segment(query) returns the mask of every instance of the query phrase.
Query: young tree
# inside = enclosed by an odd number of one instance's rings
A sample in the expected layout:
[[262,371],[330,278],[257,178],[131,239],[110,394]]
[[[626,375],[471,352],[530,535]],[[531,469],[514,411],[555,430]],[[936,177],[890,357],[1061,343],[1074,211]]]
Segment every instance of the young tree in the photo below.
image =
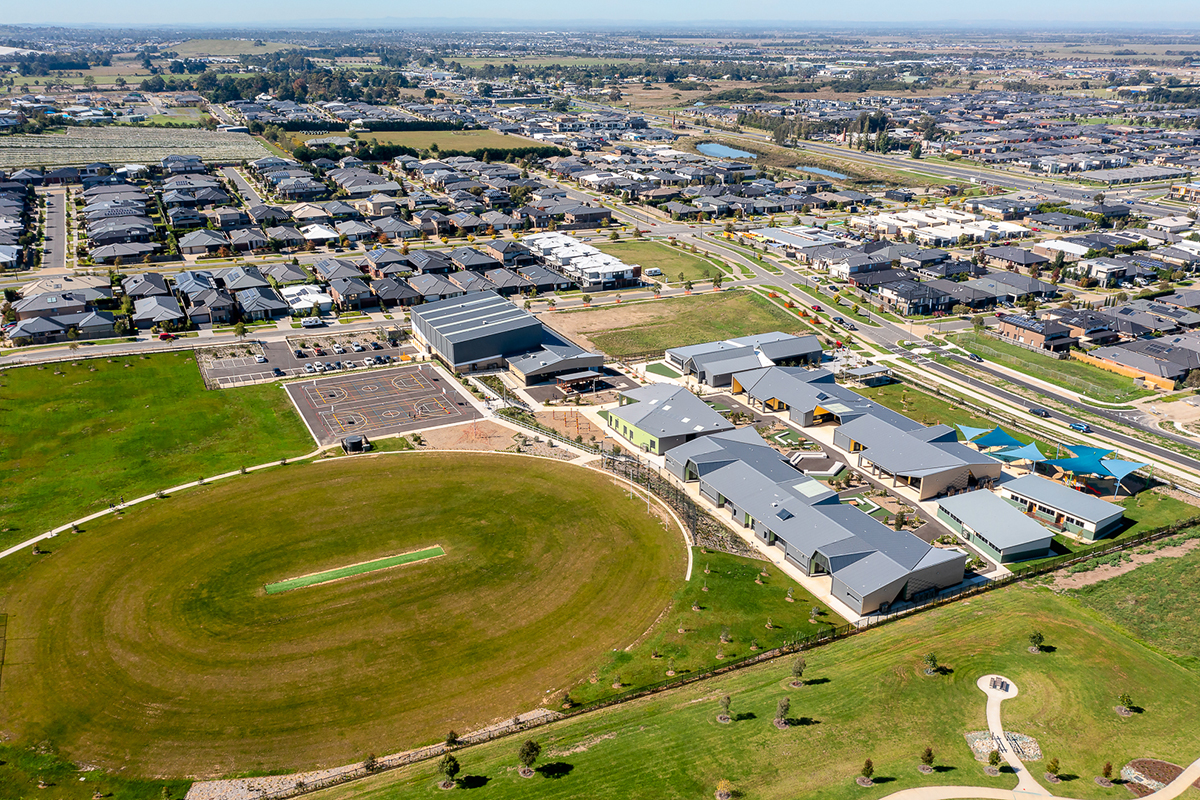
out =
[[934,762],[934,753],[931,747],[926,747],[921,756],[921,762],[926,766],[932,766]]
[[938,660],[935,653],[930,652],[924,657],[923,661],[925,665],[925,671],[927,675],[931,675],[937,672],[939,668]]
[[721,712],[723,716],[728,717],[730,716],[731,697],[726,695],[721,698],[720,702]]
[[1121,708],[1129,710],[1128,709],[1132,708],[1133,704],[1132,698],[1128,692],[1124,692],[1118,696],[1118,702]]
[[790,698],[784,697],[779,699],[775,719],[776,723],[786,723],[788,718],[788,714],[790,710]]
[[869,780],[874,775],[874,768],[872,760],[868,757],[865,761],[861,771],[861,775]]
[[458,745],[460,741],[458,734],[454,730],[450,730],[445,737],[445,743],[447,747],[453,747]]
[[994,750],[989,753],[988,758],[988,762],[989,766],[994,767],[998,767],[1001,761],[1001,757],[998,750]]
[[245,338],[247,330],[245,324],[242,322],[238,322],[234,327],[233,331],[235,335],[239,340],[243,340]]
[[541,747],[539,743],[534,740],[530,739],[524,742],[521,746],[518,753],[518,758],[525,770],[529,771],[540,755],[541,751]]
[[1045,639],[1044,635],[1040,631],[1034,630],[1029,634],[1028,639],[1031,649],[1035,651],[1040,651]]
[[1105,762],[1105,763],[1102,769],[1102,776],[1106,779],[1111,779],[1113,772],[1113,767],[1111,762]]
[[453,784],[455,777],[461,771],[461,766],[456,758],[451,754],[445,754],[438,764],[439,771],[444,777],[442,785],[447,787]]
[[806,668],[806,660],[801,656],[797,656],[797,658],[793,661],[792,666],[793,685],[797,686],[802,684],[803,675]]
[[1047,763],[1046,772],[1051,775],[1058,776],[1060,769],[1060,765],[1057,758],[1053,758]]

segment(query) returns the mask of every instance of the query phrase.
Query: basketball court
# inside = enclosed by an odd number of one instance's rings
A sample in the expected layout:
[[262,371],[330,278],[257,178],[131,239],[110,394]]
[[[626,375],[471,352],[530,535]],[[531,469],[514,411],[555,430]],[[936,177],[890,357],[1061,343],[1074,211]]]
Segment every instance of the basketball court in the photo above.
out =
[[287,391],[313,436],[322,445],[332,444],[349,434],[364,434],[371,437],[472,420],[480,416],[460,391],[460,387],[426,364],[364,373],[336,375],[287,385]]

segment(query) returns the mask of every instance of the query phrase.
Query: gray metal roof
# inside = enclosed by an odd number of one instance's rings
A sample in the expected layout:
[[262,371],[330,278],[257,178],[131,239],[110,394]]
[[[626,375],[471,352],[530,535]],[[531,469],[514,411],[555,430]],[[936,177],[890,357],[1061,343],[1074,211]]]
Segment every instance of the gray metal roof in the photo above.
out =
[[455,344],[510,331],[531,328],[541,329],[541,324],[532,316],[493,291],[485,291],[420,305],[412,310],[414,321],[418,319],[435,330],[448,341]]
[[649,385],[623,392],[622,397],[636,401],[608,411],[609,416],[617,418],[646,433],[661,438],[691,435],[698,435],[732,429],[733,425],[688,390],[678,386],[664,383]]
[[1037,502],[1084,521],[1095,523],[1100,526],[1125,514],[1122,507],[1036,475],[1027,475],[1001,484],[1000,489]]
[[979,490],[939,499],[939,506],[1000,550],[1016,548],[1025,549],[1052,537],[1052,533],[1014,506],[989,490]]
[[839,426],[839,433],[863,446],[866,459],[892,474],[915,477],[922,477],[955,468],[980,464],[994,464],[995,459],[959,444],[953,430],[947,426],[924,427],[910,421],[916,428],[904,429],[875,416],[867,415]]

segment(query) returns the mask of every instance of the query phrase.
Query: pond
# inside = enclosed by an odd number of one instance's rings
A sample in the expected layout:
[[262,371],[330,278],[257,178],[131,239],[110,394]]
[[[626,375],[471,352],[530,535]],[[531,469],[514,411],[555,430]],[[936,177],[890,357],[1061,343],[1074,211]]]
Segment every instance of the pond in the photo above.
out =
[[836,172],[820,168],[804,165],[800,165],[797,169],[804,172],[807,172],[816,174],[830,178],[842,180],[848,179],[849,176]]
[[758,157],[754,154],[743,150],[733,148],[726,145],[714,142],[705,142],[697,146],[697,151],[705,155],[718,158],[745,158],[754,159]]

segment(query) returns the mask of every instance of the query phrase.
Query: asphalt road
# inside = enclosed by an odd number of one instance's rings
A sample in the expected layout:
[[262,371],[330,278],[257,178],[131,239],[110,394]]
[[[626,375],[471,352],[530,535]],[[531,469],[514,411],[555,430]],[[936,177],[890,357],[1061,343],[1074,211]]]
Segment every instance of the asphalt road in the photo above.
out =
[[66,267],[66,252],[68,236],[66,225],[66,198],[65,191],[61,189],[46,191],[46,213],[44,233],[45,237],[44,245],[45,249],[41,271],[64,271]]
[[231,166],[221,168],[222,175],[229,181],[233,183],[246,201],[249,206],[266,204],[254,187]]

